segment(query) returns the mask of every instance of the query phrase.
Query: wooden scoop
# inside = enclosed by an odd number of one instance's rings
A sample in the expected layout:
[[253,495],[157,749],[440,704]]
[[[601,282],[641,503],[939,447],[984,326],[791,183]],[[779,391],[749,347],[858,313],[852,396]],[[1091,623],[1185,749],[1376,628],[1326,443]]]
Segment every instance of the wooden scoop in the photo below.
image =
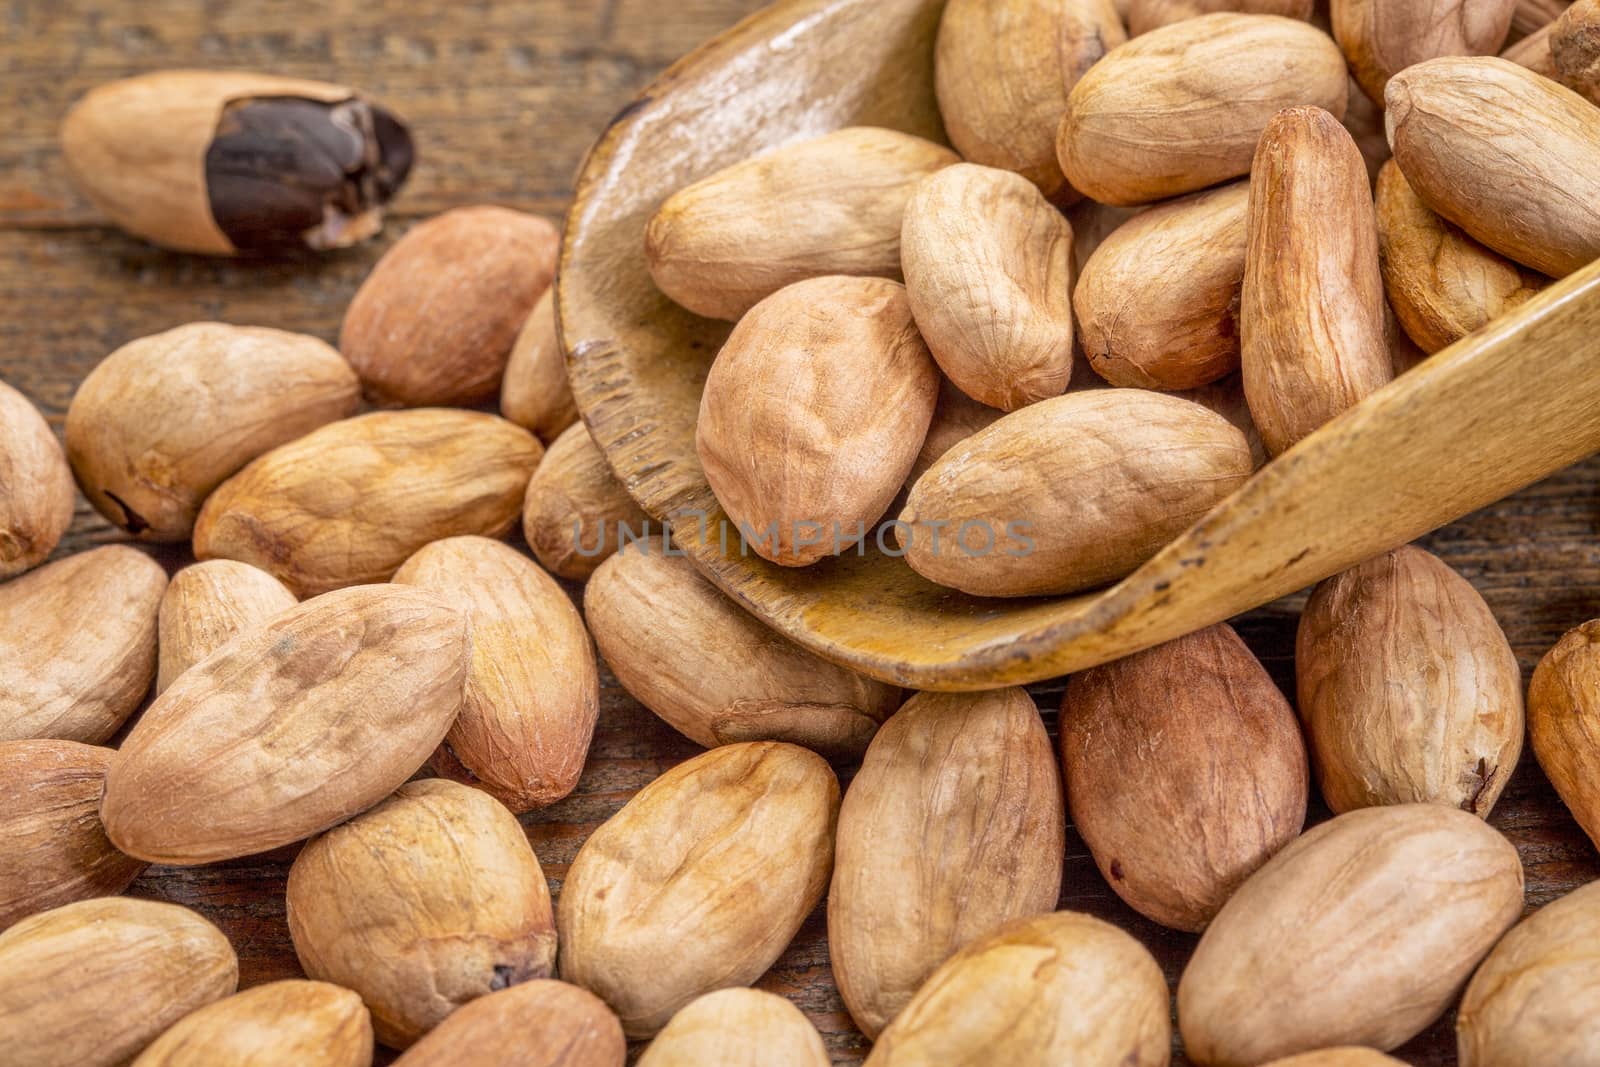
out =
[[1130,577],[1095,595],[1015,601],[974,598],[927,583],[899,559],[872,552],[791,570],[719,546],[716,525],[723,517],[695,456],[694,426],[703,379],[730,326],[694,317],[659,294],[645,268],[642,234],[657,205],[685,184],[775,146],[849,125],[880,125],[943,139],[932,87],[932,46],[942,5],[938,0],[789,0],[754,15],[678,63],[619,115],[589,155],[567,225],[558,290],[559,320],[577,400],[590,430],[632,495],[656,519],[676,516],[674,537],[699,569],[746,608],[791,639],[872,676],[918,689],[965,690],[1028,683],[1111,660],[1260,606],[1436,528],[1600,450],[1600,264],[1589,267],[1477,334],[1428,360],[1265,467],[1248,484]]

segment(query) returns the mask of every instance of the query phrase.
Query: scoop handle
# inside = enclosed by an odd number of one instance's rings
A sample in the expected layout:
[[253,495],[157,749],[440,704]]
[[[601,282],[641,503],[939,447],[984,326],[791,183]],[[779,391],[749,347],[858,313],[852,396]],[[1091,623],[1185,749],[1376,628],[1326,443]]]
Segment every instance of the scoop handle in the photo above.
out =
[[[1433,356],[1278,457],[1198,524],[1103,598],[1119,643],[1153,644],[1256,607],[1401,545],[1600,451],[1600,261],[1559,282],[1480,331]],[[1064,665],[1082,660],[1078,650],[1059,646],[1050,658]]]

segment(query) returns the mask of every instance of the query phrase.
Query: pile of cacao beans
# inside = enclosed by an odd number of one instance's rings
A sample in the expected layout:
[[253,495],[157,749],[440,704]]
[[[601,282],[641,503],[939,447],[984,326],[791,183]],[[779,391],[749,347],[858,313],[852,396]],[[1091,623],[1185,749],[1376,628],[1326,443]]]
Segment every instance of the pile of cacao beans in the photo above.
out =
[[[1204,1067],[1376,1067],[1455,1006],[1460,1062],[1475,1067],[1600,1064],[1600,887],[1588,885],[1525,918],[1522,859],[1488,819],[1530,739],[1541,767],[1591,840],[1600,828],[1600,619],[1564,636],[1525,685],[1507,637],[1473,584],[1420,546],[1400,547],[1318,584],[1298,619],[1293,702],[1226,623],[1068,678],[1055,742],[1029,692],[907,693],[790,644],[725,597],[664,539],[625,540],[648,523],[579,419],[557,334],[553,289],[560,232],[548,219],[473,205],[415,224],[385,253],[349,304],[337,344],[265,327],[198,322],[123,344],[78,385],[59,440],[28,397],[0,384],[0,1062],[18,1067],[369,1067],[380,1042],[405,1066],[621,1067],[631,1038],[641,1067],[826,1067],[830,1054],[811,1018],[757,984],[825,898],[830,968],[875,1067],[1162,1067],[1181,1054]],[[1392,379],[1600,255],[1600,0],[1159,0],[949,0],[936,44],[936,89],[951,147],[883,128],[843,128],[710,174],[661,203],[640,252],[660,290],[694,313],[735,323],[706,380],[696,438],[707,481],[754,552],[792,568],[856,548],[888,514],[906,566],[972,596],[1051,596],[1100,587],[1129,573],[1275,457]],[[224,254],[341,246],[370,236],[412,162],[410,136],[392,114],[339,85],[174,71],[98,88],[67,117],[62,148],[86,195],[131,233],[184,251]],[[627,692],[704,752],[664,772],[587,837],[555,895],[518,819],[576,790],[600,713],[602,662]],[[282,895],[303,978],[240,990],[236,946],[194,910],[122,894],[149,865],[201,866],[296,847]],[[1200,936],[1174,990],[1146,946],[1108,921],[1060,907],[1069,823],[1118,897],[1149,921]],[[79,491],[123,537],[62,555]],[[306,146],[305,173],[259,171],[285,128]],[[187,544],[195,560],[170,575],[139,544]],[[1313,784],[1332,816],[1306,829]]]

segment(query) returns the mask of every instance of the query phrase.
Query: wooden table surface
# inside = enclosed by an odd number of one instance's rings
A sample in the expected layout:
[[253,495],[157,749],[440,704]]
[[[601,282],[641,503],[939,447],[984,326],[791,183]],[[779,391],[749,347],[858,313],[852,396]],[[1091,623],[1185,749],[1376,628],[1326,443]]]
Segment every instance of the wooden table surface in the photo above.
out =
[[[0,11],[7,43],[0,58],[0,377],[38,402],[58,431],[76,384],[105,354],[130,339],[200,318],[276,326],[335,339],[343,309],[363,275],[393,238],[415,219],[461,203],[493,202],[556,215],[563,210],[581,156],[604,122],[666,64],[761,4],[759,0],[523,0],[510,4],[280,0],[199,3],[185,0],[17,0]],[[412,122],[420,160],[384,238],[364,248],[313,260],[239,263],[166,254],[106,228],[66,180],[55,140],[56,125],[71,102],[96,83],[145,71],[179,66],[253,69],[361,85]],[[1426,542],[1474,583],[1503,622],[1526,672],[1565,630],[1600,613],[1599,464],[1593,460],[1439,532]],[[606,675],[601,721],[585,773],[573,797],[522,820],[556,890],[587,833],[643,785],[697,749],[641,708]],[[243,986],[299,974],[284,919],[284,880],[293,849],[262,857],[199,869],[152,868],[131,891],[195,908],[226,931],[240,955]],[[1600,876],[1600,862],[1527,753],[1491,820],[1517,844],[1526,868],[1530,909]],[[838,1064],[858,1063],[866,1050],[832,987],[820,908],[761,986],[792,998],[822,1030]],[[1194,940],[1141,920],[1112,896],[1079,840],[1070,834],[1062,906],[1086,910],[1123,925],[1153,949],[1174,985]],[[1296,598],[1241,619],[1240,632],[1290,691]],[[1419,1067],[1456,1062],[1448,1017],[1398,1054]],[[63,553],[120,538],[82,502]],[[1061,683],[1033,690],[1053,730]],[[169,566],[188,561],[182,551],[157,551]]]

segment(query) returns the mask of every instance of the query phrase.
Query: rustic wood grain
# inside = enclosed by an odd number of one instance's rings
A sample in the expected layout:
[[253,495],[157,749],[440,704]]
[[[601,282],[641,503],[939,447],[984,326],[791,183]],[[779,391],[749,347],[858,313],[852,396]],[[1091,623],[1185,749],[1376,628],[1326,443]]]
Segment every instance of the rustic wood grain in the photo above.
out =
[[[132,338],[199,318],[273,325],[335,339],[342,310],[368,267],[410,220],[449,206],[485,200],[554,214],[565,205],[574,169],[595,132],[661,67],[760,4],[755,0],[610,1],[524,0],[520,4],[340,3],[270,0],[234,3],[22,0],[0,8],[0,111],[7,136],[0,138],[0,376],[37,401],[58,430],[76,382],[111,349]],[[70,100],[99,80],[179,65],[249,68],[350,82],[395,105],[414,124],[422,159],[384,241],[323,259],[223,262],[166,254],[98,226],[91,208],[67,185],[54,142],[54,129]],[[1436,533],[1425,542],[1474,582],[1506,628],[1526,673],[1563,631],[1600,613],[1600,461],[1590,461]],[[698,750],[632,701],[607,674],[600,725],[587,769],[573,797],[522,820],[556,890],[586,834],[650,779]],[[240,954],[244,986],[299,974],[283,915],[284,880],[293,849],[205,869],[151,868],[132,892],[193,906],[225,930]],[[1527,754],[1490,821],[1515,841],[1527,870],[1530,909],[1600,876],[1600,861]],[[761,985],[793,998],[823,1031],[838,1064],[858,1064],[866,1050],[832,987],[820,909]],[[1086,910],[1124,925],[1153,950],[1174,984],[1194,939],[1144,922],[1113,897],[1077,837],[1069,836],[1063,906]],[[1292,646],[1299,596],[1244,617],[1239,629],[1284,686],[1292,691]],[[1456,1061],[1448,1018],[1399,1053],[1416,1067],[1443,1067]],[[121,538],[81,502],[63,553]],[[1062,686],[1052,682],[1032,689],[1052,728]],[[171,567],[187,561],[180,549],[153,552]]]

